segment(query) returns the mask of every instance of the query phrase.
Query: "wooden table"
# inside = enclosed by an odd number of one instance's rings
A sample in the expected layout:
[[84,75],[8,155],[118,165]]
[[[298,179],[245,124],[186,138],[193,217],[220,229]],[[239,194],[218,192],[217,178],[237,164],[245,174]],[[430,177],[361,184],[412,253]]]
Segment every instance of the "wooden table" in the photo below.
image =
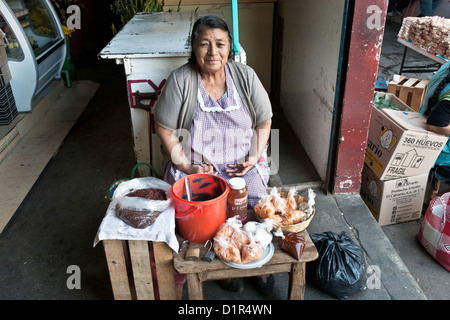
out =
[[[405,46],[400,68],[399,75],[402,75],[403,72],[412,73],[423,73],[434,72],[438,70],[441,66],[441,65],[445,64],[448,60],[435,55],[421,48],[406,40],[401,38],[397,38],[397,41]],[[422,66],[405,66],[406,53],[408,48],[421,54],[430,59],[436,62],[433,64]]]
[[116,300],[173,300],[177,299],[173,266],[173,251],[165,242],[152,242],[141,240],[102,240],[103,244],[109,272],[114,298]]
[[204,298],[203,293],[203,282],[213,280],[237,278],[257,276],[280,273],[289,273],[289,299],[294,300],[303,300],[305,289],[305,266],[307,262],[317,259],[318,253],[315,246],[309,236],[308,232],[305,230],[301,232],[306,241],[306,246],[300,261],[298,261],[283,251],[279,247],[280,237],[274,237],[273,241],[275,250],[274,254],[270,261],[261,267],[252,269],[238,269],[227,266],[217,257],[211,262],[197,261],[188,261],[184,260],[186,248],[182,247],[182,251],[174,255],[174,267],[180,274],[186,274],[189,299],[194,300],[201,300]]
[[[303,299],[305,288],[305,263],[317,259],[318,253],[306,229],[302,233],[306,241],[306,245],[300,262],[279,248],[280,237],[273,237],[274,249],[274,255],[266,264],[259,268],[249,269],[238,269],[227,266],[216,257],[212,262],[196,261],[188,261],[184,260],[186,246],[181,246],[182,250],[176,254],[165,242],[152,242],[140,240],[102,240],[107,262],[113,292],[115,300],[168,300],[181,299],[181,292],[182,286],[175,287],[174,268],[181,274],[186,274],[189,298],[193,300],[203,299],[203,281],[256,276],[289,272],[290,281],[289,286],[289,299]],[[256,220],[253,210],[248,211],[248,220]],[[192,244],[201,248],[204,244]],[[180,243],[184,240],[179,237]]]

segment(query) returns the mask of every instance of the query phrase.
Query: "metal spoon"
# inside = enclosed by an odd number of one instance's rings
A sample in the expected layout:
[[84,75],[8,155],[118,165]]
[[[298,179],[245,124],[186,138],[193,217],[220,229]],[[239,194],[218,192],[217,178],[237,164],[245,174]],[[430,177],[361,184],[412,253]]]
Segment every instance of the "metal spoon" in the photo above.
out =
[[188,201],[191,201],[191,191],[190,180],[191,179],[187,178],[185,180],[185,185],[187,197]]

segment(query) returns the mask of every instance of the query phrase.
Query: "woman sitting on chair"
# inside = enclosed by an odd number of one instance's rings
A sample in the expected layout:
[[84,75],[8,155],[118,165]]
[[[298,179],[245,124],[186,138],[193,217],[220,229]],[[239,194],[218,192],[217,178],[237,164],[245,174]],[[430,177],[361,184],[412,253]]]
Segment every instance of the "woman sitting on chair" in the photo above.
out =
[[[450,136],[450,62],[448,62],[440,68],[432,78],[429,85],[425,101],[419,112],[427,118],[426,126],[427,130],[443,135]],[[450,138],[437,159],[434,165],[435,174],[437,179],[443,181],[450,182]]]

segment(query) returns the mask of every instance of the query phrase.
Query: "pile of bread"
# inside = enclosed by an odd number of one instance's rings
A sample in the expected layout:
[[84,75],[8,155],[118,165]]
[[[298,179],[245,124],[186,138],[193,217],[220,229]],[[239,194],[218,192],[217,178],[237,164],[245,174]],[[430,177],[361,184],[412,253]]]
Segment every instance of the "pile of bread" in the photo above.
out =
[[450,19],[446,19],[441,17],[434,16],[432,17],[408,17],[404,18],[401,29],[398,34],[399,38],[405,39],[435,55],[444,57],[446,59],[450,59]]

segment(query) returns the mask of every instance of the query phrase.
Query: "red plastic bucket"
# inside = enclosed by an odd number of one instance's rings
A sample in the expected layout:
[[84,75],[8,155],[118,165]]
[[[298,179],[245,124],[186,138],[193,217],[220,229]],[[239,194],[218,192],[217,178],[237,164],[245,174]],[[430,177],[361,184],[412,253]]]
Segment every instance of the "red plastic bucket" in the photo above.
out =
[[[226,216],[226,206],[229,189],[228,183],[223,179],[217,176],[208,174],[193,174],[182,178],[175,182],[171,188],[171,194],[175,210],[175,216],[179,233],[183,238],[188,240],[193,243],[204,243],[208,240],[211,240],[221,224],[225,222]],[[191,201],[187,201],[187,194],[185,186],[186,177],[190,179],[191,193]]]

